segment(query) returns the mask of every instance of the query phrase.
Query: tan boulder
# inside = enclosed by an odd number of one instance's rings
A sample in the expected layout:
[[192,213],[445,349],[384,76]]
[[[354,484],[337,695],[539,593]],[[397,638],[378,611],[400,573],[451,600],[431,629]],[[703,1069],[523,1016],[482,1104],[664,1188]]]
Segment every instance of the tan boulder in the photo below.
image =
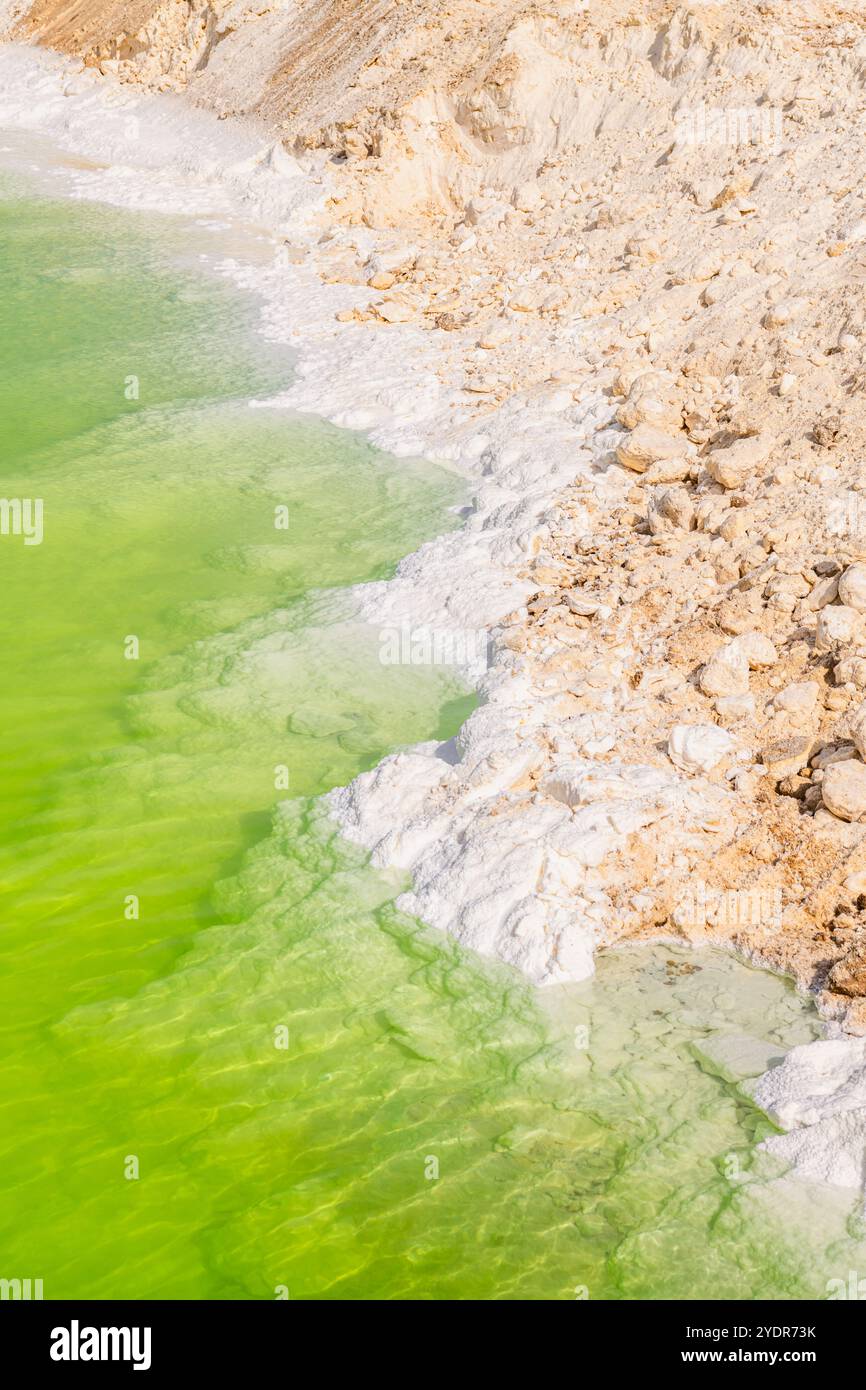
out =
[[704,667],[699,678],[700,689],[709,697],[736,695],[743,695],[749,692],[749,663],[745,652],[737,646],[739,639],[735,639],[714,653]]
[[838,584],[838,593],[841,603],[862,613],[866,612],[866,563],[854,563],[846,569],[839,579]]
[[683,437],[678,438],[648,424],[639,424],[618,447],[616,452],[619,462],[634,472],[643,473],[655,462],[682,457],[687,453],[689,445]]
[[850,822],[859,821],[866,812],[866,764],[858,760],[852,759],[836,763],[827,768],[820,784],[824,806],[837,818]]
[[820,610],[816,627],[815,651],[822,654],[830,652],[836,644],[846,644],[852,642],[863,630],[863,616],[857,610],[846,605],[829,604]]
[[739,439],[726,448],[715,451],[704,459],[704,463],[711,477],[727,489],[738,489],[755,477],[773,449],[776,440],[770,435],[763,433]]

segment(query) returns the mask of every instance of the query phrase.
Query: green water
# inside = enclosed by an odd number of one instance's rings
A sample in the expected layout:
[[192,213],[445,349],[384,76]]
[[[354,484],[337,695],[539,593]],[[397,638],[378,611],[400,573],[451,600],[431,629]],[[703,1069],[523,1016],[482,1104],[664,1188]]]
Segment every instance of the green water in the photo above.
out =
[[607,957],[593,982],[541,998],[510,972],[472,957],[393,909],[400,882],[375,873],[336,836],[314,799],[402,744],[452,735],[472,703],[442,672],[380,665],[376,635],[354,623],[345,585],[383,576],[424,537],[453,524],[460,488],[446,473],[382,457],[354,435],[244,404],[287,380],[288,364],[253,336],[254,305],[193,269],[188,225],[28,196],[10,179],[0,186],[0,453],[3,496],[44,499],[43,544],[0,535],[0,1048],[0,1277],[43,1278],[46,1297],[366,1298],[801,1297],[816,1293],[811,1243],[782,1228],[750,1143],[770,1128],[733,1088],[699,1066],[691,1044],[711,1032],[753,1032],[786,1045],[815,1035],[814,1023],[786,985],[709,954],[692,971],[663,949]]

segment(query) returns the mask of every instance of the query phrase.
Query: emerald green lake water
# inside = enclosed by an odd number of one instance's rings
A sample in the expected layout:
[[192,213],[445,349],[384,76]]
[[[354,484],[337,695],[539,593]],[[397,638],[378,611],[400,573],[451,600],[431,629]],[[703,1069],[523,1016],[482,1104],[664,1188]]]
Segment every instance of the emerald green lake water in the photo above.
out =
[[442,671],[380,665],[378,634],[353,622],[346,586],[385,575],[422,540],[456,523],[459,483],[429,465],[392,461],[345,431],[246,404],[285,383],[291,366],[254,336],[256,305],[197,269],[190,224],[47,200],[7,177],[0,185],[0,493],[44,502],[42,544],[0,534],[0,1277],[43,1279],[45,1298],[357,1299],[815,1297],[818,1266],[785,1206],[786,1238],[751,1147],[770,1125],[695,1056],[694,1042],[714,1032],[750,1032],[786,1045],[815,1036],[815,1022],[786,985],[714,954],[684,957],[659,948],[607,956],[592,983],[540,997],[511,972],[473,957],[392,907],[402,883],[369,870],[361,853],[342,843],[314,799],[401,745],[454,734],[472,702]]

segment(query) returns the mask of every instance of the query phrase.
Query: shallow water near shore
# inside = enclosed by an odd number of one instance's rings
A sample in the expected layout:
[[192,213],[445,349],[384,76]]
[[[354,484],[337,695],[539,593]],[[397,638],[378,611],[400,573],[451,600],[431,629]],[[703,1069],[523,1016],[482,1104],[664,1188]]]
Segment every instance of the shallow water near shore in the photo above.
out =
[[290,364],[255,337],[256,306],[223,283],[191,270],[190,223],[48,200],[7,179],[0,187],[0,304],[11,331],[0,346],[2,495],[44,500],[43,543],[0,535],[0,762],[0,1047],[0,1276],[42,1278],[46,1298],[795,1298],[821,1296],[825,1276],[850,1258],[844,1221],[823,1232],[816,1195],[786,1188],[785,1207],[751,1149],[770,1124],[697,1055],[708,1034],[751,1033],[784,1048],[817,1035],[816,1020],[787,984],[722,956],[644,947],[604,956],[595,980],[542,997],[507,969],[475,958],[392,907],[402,883],[368,869],[363,854],[342,842],[314,799],[405,743],[452,736],[473,702],[446,670],[381,665],[377,632],[354,621],[349,585],[382,577],[421,540],[456,523],[460,484],[432,465],[388,459],[359,438],[318,422],[246,406],[284,384]]

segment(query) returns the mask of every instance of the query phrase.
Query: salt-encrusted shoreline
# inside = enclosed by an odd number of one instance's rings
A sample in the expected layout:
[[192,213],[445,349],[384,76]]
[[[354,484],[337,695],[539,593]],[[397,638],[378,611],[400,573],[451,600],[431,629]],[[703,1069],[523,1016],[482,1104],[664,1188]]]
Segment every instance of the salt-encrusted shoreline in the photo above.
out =
[[[283,264],[278,241],[272,266],[224,263],[222,269],[263,300],[263,331],[297,350],[297,381],[271,404],[318,414],[345,427],[366,431],[375,444],[399,456],[422,455],[455,466],[473,482],[472,510],[463,527],[422,547],[402,563],[394,580],[359,588],[360,614],[378,627],[455,636],[493,629],[509,614],[520,617],[520,603],[538,587],[519,570],[541,551],[552,529],[580,534],[587,520],[556,503],[561,490],[592,465],[594,433],[611,416],[611,405],[597,392],[575,404],[570,389],[551,393],[544,403],[512,402],[482,419],[448,383],[429,333],[395,324],[384,341],[359,325],[336,323],[335,309],[346,304],[346,289],[324,284],[309,266]],[[581,832],[564,835],[571,815],[565,807],[515,819],[506,833],[503,819],[485,815],[491,799],[539,762],[537,746],[527,735],[534,725],[532,684],[503,645],[491,665],[470,659],[466,675],[480,683],[485,702],[461,734],[457,750],[429,748],[398,755],[329,800],[347,835],[375,850],[374,861],[415,869],[420,882],[404,905],[472,947],[515,965],[538,982],[584,978],[592,969],[592,946],[603,937],[605,903],[589,901],[581,926],[568,877],[547,885],[541,905],[534,902],[541,866],[561,843],[561,859],[582,863]],[[299,247],[322,234],[314,221],[327,189],[320,170],[311,175],[256,128],[218,122],[205,112],[185,112],[181,99],[138,94],[49,54],[14,46],[0,52],[0,122],[47,134],[75,156],[111,162],[111,168],[74,171],[77,193],[127,207],[252,218]],[[418,822],[415,812],[444,773],[453,781],[449,804]],[[618,479],[610,488],[612,499],[623,487]],[[375,239],[362,237],[375,256]]]
[[[130,207],[244,218],[290,241],[306,264],[281,251],[273,267],[225,264],[226,273],[265,298],[264,330],[298,349],[298,379],[277,403],[363,430],[390,452],[450,461],[474,481],[475,505],[464,529],[428,544],[402,563],[394,580],[358,591],[363,614],[376,625],[454,633],[485,628],[494,634],[491,668],[476,671],[484,702],[451,745],[400,752],[328,799],[347,836],[372,849],[374,862],[407,868],[414,882],[401,905],[475,949],[513,964],[539,984],[583,978],[591,972],[593,948],[639,925],[638,935],[671,928],[640,914],[639,861],[618,884],[603,863],[631,852],[635,832],[677,826],[667,861],[673,879],[688,877],[716,838],[728,843],[743,810],[706,755],[707,736],[686,755],[636,759],[627,685],[643,659],[626,615],[589,594],[573,631],[526,634],[525,600],[542,589],[556,590],[569,546],[592,537],[598,513],[625,504],[631,480],[611,456],[619,437],[608,388],[613,377],[579,322],[569,327],[572,356],[587,373],[580,385],[557,383],[528,399],[518,394],[480,418],[452,367],[465,343],[443,350],[419,327],[393,323],[384,338],[359,324],[335,322],[348,302],[368,303],[370,293],[322,283],[309,252],[323,230],[324,165],[301,165],[263,130],[188,110],[180,99],[141,96],[53,56],[16,47],[0,50],[0,123],[46,135],[72,154],[111,166],[74,172],[79,194]],[[826,1052],[800,1049],[754,1088],[755,1098],[796,1133],[771,1144],[807,1175],[844,1187],[860,1185],[866,1120],[866,1071],[860,1042],[833,1042],[842,1085],[825,1068]],[[604,661],[565,678],[556,651],[591,645],[586,620],[604,637]],[[372,233],[332,226],[331,240],[386,266],[388,251]],[[752,775],[756,750],[742,730],[731,741],[733,777]],[[685,937],[732,944],[709,920]],[[678,618],[687,623],[699,606],[689,594]],[[786,968],[756,944],[761,963]],[[653,872],[666,861],[653,844]]]

